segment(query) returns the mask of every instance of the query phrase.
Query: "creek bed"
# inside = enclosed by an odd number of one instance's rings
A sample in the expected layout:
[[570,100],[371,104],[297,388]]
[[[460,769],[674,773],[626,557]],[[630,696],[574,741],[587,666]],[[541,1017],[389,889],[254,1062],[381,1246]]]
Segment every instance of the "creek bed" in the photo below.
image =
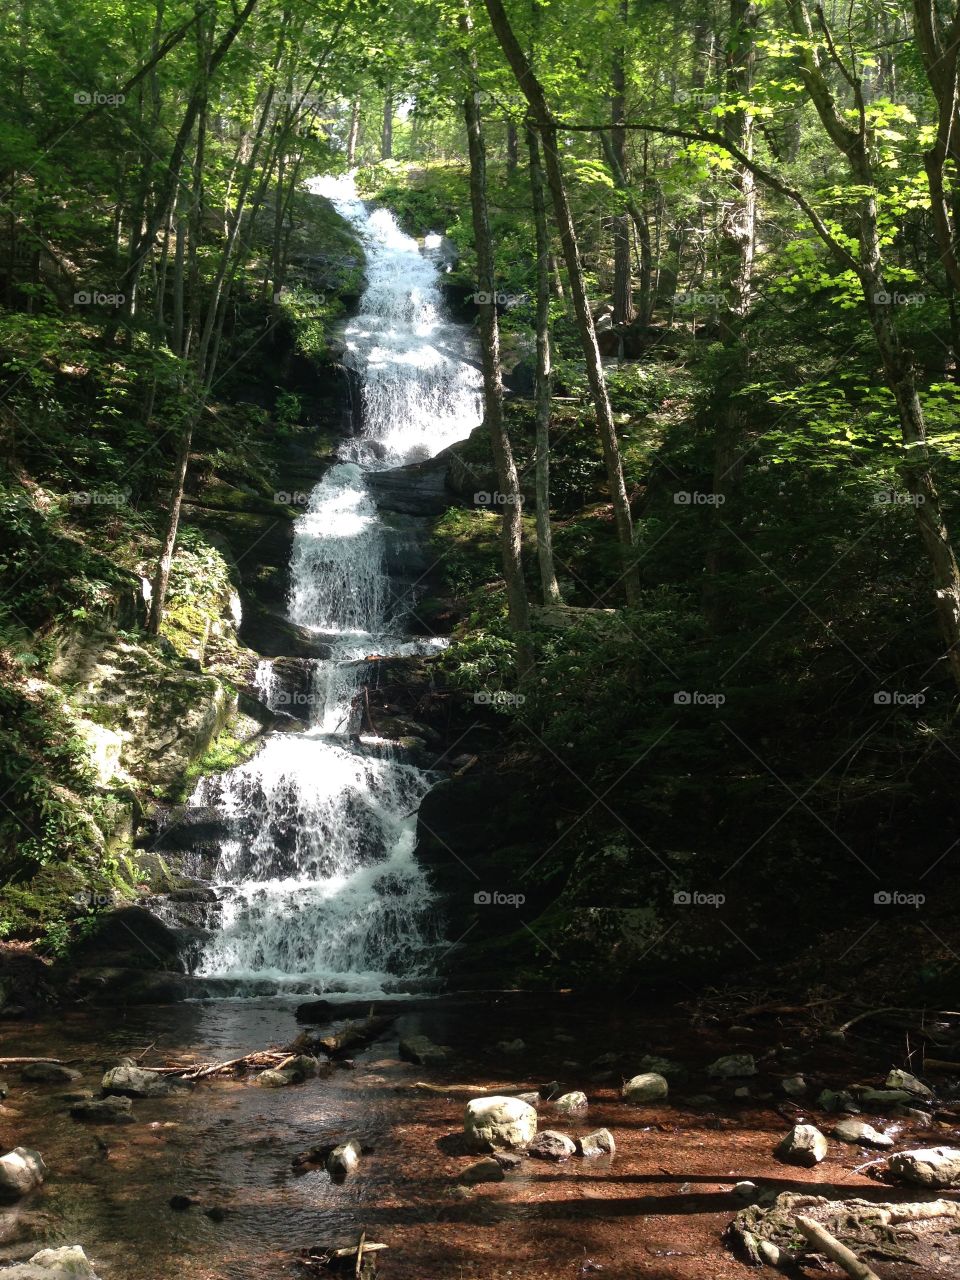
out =
[[[125,1054],[144,1055],[144,1066],[183,1054],[219,1061],[292,1040],[298,1030],[292,1001],[272,998],[105,1011],[66,1009],[42,1023],[7,1024],[3,1053],[58,1056],[84,1073],[74,1086],[25,1084],[8,1069],[9,1096],[0,1116],[5,1150],[18,1144],[39,1148],[52,1171],[42,1189],[22,1203],[19,1227],[26,1237],[0,1245],[0,1259],[21,1258],[45,1243],[81,1243],[104,1280],[213,1280],[304,1276],[296,1257],[307,1246],[354,1243],[361,1231],[386,1245],[378,1273],[385,1280],[543,1280],[592,1274],[588,1261],[607,1279],[729,1280],[754,1274],[724,1249],[721,1235],[741,1204],[730,1190],[739,1179],[795,1190],[890,1198],[892,1192],[853,1170],[864,1154],[832,1141],[829,1159],[811,1170],[783,1166],[771,1154],[795,1106],[784,1099],[737,1101],[703,1077],[701,1068],[723,1052],[750,1050],[759,1056],[786,1034],[782,1027],[733,1038],[717,1029],[693,1029],[686,1014],[674,1007],[607,1006],[566,997],[507,993],[378,1003],[399,1016],[394,1028],[357,1058],[355,1066],[286,1089],[260,1089],[252,1079],[203,1082],[185,1096],[134,1101],[135,1124],[91,1126],[70,1119],[62,1094],[78,1087],[98,1089],[101,1073]],[[616,1156],[554,1164],[527,1158],[500,1183],[461,1188],[456,1179],[475,1158],[463,1153],[459,1138],[466,1094],[419,1091],[414,1084],[478,1086],[476,1093],[531,1090],[554,1078],[591,1099],[588,1115],[572,1122],[543,1102],[539,1125],[576,1136],[605,1125],[617,1139]],[[691,1077],[664,1103],[631,1107],[618,1096],[621,1079],[646,1052],[664,1054],[690,1067]],[[336,1186],[322,1168],[297,1174],[290,1163],[300,1151],[357,1136],[366,1150],[358,1174]],[[850,1049],[818,1044],[804,1053],[804,1069],[842,1084],[872,1069]],[[448,1066],[428,1068],[399,1060],[399,1033],[421,1032],[454,1051]],[[612,1050],[619,1056],[612,1079],[596,1081],[591,1061]],[[169,1206],[173,1195],[194,1196],[199,1203],[180,1213]],[[747,1082],[755,1093],[775,1088],[775,1075]],[[684,1098],[711,1091],[718,1103],[691,1105]],[[518,1037],[528,1046],[513,1053],[495,1046]],[[934,1141],[927,1129],[911,1145]]]

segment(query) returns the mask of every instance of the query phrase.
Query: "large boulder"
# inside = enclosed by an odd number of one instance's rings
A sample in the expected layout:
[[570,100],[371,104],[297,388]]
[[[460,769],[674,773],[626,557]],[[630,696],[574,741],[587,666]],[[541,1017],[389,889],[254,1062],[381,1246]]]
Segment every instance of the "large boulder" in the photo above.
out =
[[79,1244],[42,1250],[32,1256],[29,1261],[0,1269],[0,1279],[5,1280],[98,1280],[93,1268]]
[[476,1151],[487,1151],[493,1149],[522,1147],[532,1141],[537,1131],[537,1112],[533,1107],[517,1098],[494,1096],[470,1100],[465,1110],[464,1125],[467,1142]]
[[41,1155],[36,1151],[28,1148],[17,1147],[0,1158],[0,1198],[7,1200],[17,1199],[29,1193],[42,1183],[47,1170]]
[[85,968],[100,964],[131,969],[153,970],[169,972],[183,968],[180,959],[180,941],[175,933],[161,920],[143,908],[131,906],[101,913],[94,918],[92,929],[74,949],[76,965]]
[[890,1173],[899,1180],[916,1185],[937,1189],[942,1189],[960,1186],[960,1149],[941,1146],[923,1149],[916,1149],[900,1152],[891,1157],[888,1164]]
[[622,1096],[629,1102],[636,1104],[650,1103],[667,1099],[669,1088],[667,1080],[660,1073],[650,1072],[644,1072],[633,1077],[624,1084],[622,1090]]

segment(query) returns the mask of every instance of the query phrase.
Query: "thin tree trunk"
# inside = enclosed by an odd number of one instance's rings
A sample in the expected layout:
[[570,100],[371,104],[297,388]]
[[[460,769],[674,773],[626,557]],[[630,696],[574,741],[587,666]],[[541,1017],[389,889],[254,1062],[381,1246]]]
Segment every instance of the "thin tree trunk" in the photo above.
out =
[[348,168],[353,168],[355,164],[357,147],[359,137],[361,113],[361,98],[357,95],[352,99],[350,124],[347,141],[346,155]]
[[[466,56],[467,86],[464,107],[470,163],[470,193],[480,295],[488,300],[479,304],[485,416],[500,490],[498,495],[501,512],[501,550],[510,624],[516,642],[518,674],[524,676],[532,665],[529,630],[529,613],[522,563],[522,511],[518,475],[504,418],[502,377],[496,297],[497,289],[487,198],[486,161],[480,109],[480,94],[475,55],[471,50]],[[467,36],[473,31],[469,14],[461,18],[462,29]]]
[[552,387],[550,321],[549,236],[546,213],[543,179],[537,134],[534,128],[528,126],[526,132],[529,155],[530,185],[536,237],[537,269],[536,343],[535,409],[536,413],[536,459],[535,470],[537,547],[543,605],[561,603],[561,595],[555,572],[550,511],[550,439]]
[[546,172],[553,200],[555,217],[566,262],[578,329],[584,353],[587,376],[593,398],[622,558],[622,574],[628,605],[640,604],[639,576],[633,539],[632,519],[624,481],[619,447],[592,316],[586,291],[575,228],[567,198],[559,157],[557,131],[543,89],[517,39],[500,0],[485,0],[492,27],[531,109],[540,135]]
[[385,91],[381,135],[381,160],[387,160],[393,157],[393,126],[394,104],[392,89],[388,86]]
[[[613,323],[618,326],[628,325],[634,318],[632,287],[632,262],[629,215],[626,211],[613,218],[614,272],[613,307]],[[626,129],[620,124],[625,118],[626,53],[621,45],[614,53],[612,67],[613,92],[610,104],[613,126],[609,138],[620,172],[626,176]],[[628,0],[620,0],[619,14],[621,25],[627,21]]]

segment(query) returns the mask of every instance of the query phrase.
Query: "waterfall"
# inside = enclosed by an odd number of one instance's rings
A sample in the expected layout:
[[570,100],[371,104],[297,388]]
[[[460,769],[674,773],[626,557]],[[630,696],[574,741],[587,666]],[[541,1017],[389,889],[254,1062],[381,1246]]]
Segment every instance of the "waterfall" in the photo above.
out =
[[[206,976],[271,980],[279,986],[374,993],[427,976],[432,941],[430,887],[415,857],[416,809],[436,776],[403,760],[391,745],[359,735],[362,686],[369,656],[423,652],[440,642],[404,636],[407,601],[393,600],[385,568],[384,530],[366,480],[368,473],[425,459],[468,433],[480,420],[479,375],[468,360],[468,334],[442,315],[437,263],[401,230],[388,210],[367,210],[349,178],[317,180],[313,189],[329,197],[364,240],[368,279],[358,314],[345,328],[346,356],[361,389],[360,433],[342,444],[339,460],[317,484],[295,526],[288,611],[291,619],[332,643],[331,659],[316,664],[306,732],[271,734],[255,757],[239,767],[201,780],[189,803],[219,809],[229,834],[221,844],[214,885],[221,907],[221,927],[205,949],[197,971]],[[258,666],[254,684],[266,705],[282,710],[284,695],[270,661]]]

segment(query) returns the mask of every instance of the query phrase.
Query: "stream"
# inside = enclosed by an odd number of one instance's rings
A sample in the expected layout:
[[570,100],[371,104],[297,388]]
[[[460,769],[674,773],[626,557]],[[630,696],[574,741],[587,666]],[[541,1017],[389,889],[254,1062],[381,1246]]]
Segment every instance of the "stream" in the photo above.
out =
[[[346,333],[348,357],[362,390],[361,427],[314,490],[294,532],[289,617],[330,644],[330,657],[315,664],[306,731],[272,734],[248,763],[200,782],[190,803],[219,811],[226,828],[214,876],[220,926],[203,946],[195,972],[260,994],[155,1007],[97,1009],[80,1005],[5,1029],[3,1053],[57,1057],[80,1073],[73,1084],[29,1084],[9,1069],[0,1120],[4,1151],[19,1143],[41,1151],[50,1171],[42,1188],[0,1216],[0,1262],[27,1258],[43,1244],[82,1244],[102,1280],[278,1280],[312,1274],[299,1265],[303,1253],[366,1239],[387,1244],[378,1268],[383,1280],[575,1280],[596,1273],[609,1280],[732,1280],[751,1274],[722,1247],[723,1231],[741,1204],[732,1188],[740,1178],[781,1189],[854,1189],[857,1194],[888,1196],[857,1169],[863,1153],[842,1147],[821,1168],[784,1168],[771,1153],[787,1122],[779,1079],[800,1064],[834,1087],[886,1067],[842,1047],[817,1047],[808,1069],[798,1026],[725,1027],[648,995],[605,1001],[569,993],[426,994],[443,940],[429,884],[415,857],[416,809],[438,774],[410,763],[398,745],[361,732],[360,698],[367,658],[433,649],[441,641],[411,635],[406,623],[414,600],[394,597],[385,567],[385,531],[371,493],[370,475],[429,457],[469,433],[481,418],[469,332],[442,315],[437,253],[402,234],[390,212],[365,208],[347,178],[317,185],[360,232],[367,250],[367,288]],[[375,1006],[393,1019],[375,1043],[313,1079],[281,1089],[257,1088],[255,1075],[211,1079],[179,1095],[135,1100],[132,1123],[91,1125],[70,1118],[71,1093],[98,1093],[103,1072],[127,1054],[144,1064],[224,1061],[294,1040],[298,996],[330,1001],[318,1026],[333,1028]],[[459,1179],[476,1158],[462,1148],[463,1106],[471,1095],[541,1090],[540,1125],[578,1137],[604,1125],[616,1136],[616,1154],[555,1164],[526,1158],[501,1181],[466,1188]],[[630,1107],[619,1092],[647,1053],[679,1060],[684,1071],[666,1101]],[[359,1171],[340,1186],[321,1168],[295,1169],[298,1152],[353,1138],[364,1148]],[[731,1052],[750,1052],[767,1065],[744,1096],[709,1085],[706,1064]],[[449,1049],[440,1065],[413,1066],[399,1057],[399,1040],[414,1033]],[[561,1116],[549,1100],[565,1088],[587,1092],[588,1113]],[[266,660],[256,675],[263,701],[278,706],[283,692]],[[924,1280],[954,1275],[950,1262]],[[884,1280],[909,1273],[885,1266]]]

